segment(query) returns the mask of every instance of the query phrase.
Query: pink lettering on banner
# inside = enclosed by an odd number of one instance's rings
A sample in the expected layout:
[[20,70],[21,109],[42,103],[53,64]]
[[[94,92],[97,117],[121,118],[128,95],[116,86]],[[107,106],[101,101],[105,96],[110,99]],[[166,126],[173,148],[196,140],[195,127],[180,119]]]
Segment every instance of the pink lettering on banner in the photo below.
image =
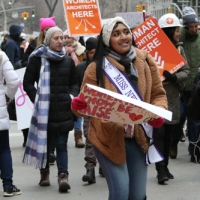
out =
[[27,98],[27,95],[24,91],[22,86],[22,82],[20,80],[19,86],[18,86],[20,90],[21,94],[16,100],[16,105],[19,106],[23,106],[26,102],[31,109],[32,111],[32,107],[33,106],[29,105],[29,101],[25,98]]

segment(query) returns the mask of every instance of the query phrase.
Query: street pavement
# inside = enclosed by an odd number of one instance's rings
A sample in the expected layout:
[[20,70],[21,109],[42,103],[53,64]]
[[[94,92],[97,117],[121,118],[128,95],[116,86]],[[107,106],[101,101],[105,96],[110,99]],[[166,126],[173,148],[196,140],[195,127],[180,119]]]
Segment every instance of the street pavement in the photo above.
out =
[[[107,185],[105,179],[98,174],[98,165],[96,168],[96,183],[89,185],[86,183],[82,182],[82,176],[86,173],[84,166],[85,163],[84,158],[84,149],[75,148],[74,143],[73,131],[70,132],[68,144],[69,168],[69,181],[71,188],[68,193],[59,193],[57,181],[57,169],[56,165],[52,165],[50,169],[50,176],[51,186],[47,187],[41,187],[38,185],[40,178],[39,170],[34,168],[33,166],[29,166],[22,163],[22,159],[24,150],[22,146],[23,140],[22,132],[17,130],[17,123],[11,121],[10,138],[10,144],[12,152],[13,162],[14,176],[13,180],[15,185],[22,190],[22,194],[13,198],[16,200],[55,200],[59,199],[74,200],[104,200],[108,199],[108,194]],[[196,200],[200,199],[199,195],[200,181],[200,165],[189,162],[190,157],[187,150],[188,140],[184,143],[179,143],[179,151],[177,159],[174,160],[170,159],[169,169],[176,179],[170,180],[164,185],[158,185],[156,177],[155,164],[149,165],[147,189],[147,200]],[[0,187],[0,200],[4,200],[3,193],[3,189]]]

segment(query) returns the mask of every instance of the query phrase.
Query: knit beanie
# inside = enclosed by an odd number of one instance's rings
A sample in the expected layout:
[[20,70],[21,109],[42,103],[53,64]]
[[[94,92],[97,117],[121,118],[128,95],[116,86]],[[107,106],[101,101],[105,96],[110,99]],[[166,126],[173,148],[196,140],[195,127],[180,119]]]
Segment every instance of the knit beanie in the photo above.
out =
[[69,31],[68,30],[64,31],[64,34],[63,32],[64,36],[72,37],[74,40],[79,41],[79,36],[71,36],[69,35]]
[[198,21],[199,23],[198,18],[193,8],[189,7],[185,7],[182,11],[183,15],[183,25],[187,25],[189,23],[196,23],[194,22],[198,23]]
[[96,49],[98,41],[96,38],[92,37],[91,37],[87,39],[86,42],[86,50],[90,50],[89,51],[93,49]]
[[130,31],[131,34],[131,31],[129,26],[126,22],[122,17],[117,16],[117,17],[111,19],[106,22],[103,27],[102,33],[103,41],[106,46],[110,47],[110,42],[109,44],[110,40],[111,34],[116,23],[119,22],[123,23]]
[[56,25],[55,21],[53,20],[55,20],[55,16],[53,16],[49,18],[40,18],[40,30],[42,30],[48,27],[55,27]]
[[63,32],[60,28],[56,27],[52,27],[51,29],[50,27],[46,33],[45,37],[44,42],[45,45],[49,46],[51,37],[52,37],[53,33],[58,32],[56,31],[60,31],[62,34]]

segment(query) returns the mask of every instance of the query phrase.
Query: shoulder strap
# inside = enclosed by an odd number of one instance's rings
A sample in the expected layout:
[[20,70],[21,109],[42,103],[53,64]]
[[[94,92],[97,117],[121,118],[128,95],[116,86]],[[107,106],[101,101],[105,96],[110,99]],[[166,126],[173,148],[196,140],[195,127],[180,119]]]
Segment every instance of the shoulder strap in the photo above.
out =
[[181,46],[179,46],[177,47],[179,54],[181,54]]

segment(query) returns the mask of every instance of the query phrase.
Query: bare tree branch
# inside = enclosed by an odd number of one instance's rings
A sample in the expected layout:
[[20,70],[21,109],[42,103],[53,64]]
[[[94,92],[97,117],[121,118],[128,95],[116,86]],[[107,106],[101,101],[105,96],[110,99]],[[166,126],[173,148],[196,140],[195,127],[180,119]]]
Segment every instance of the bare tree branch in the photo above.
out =
[[51,11],[51,7],[48,1],[49,0],[45,0],[46,3],[49,10],[50,13]]
[[49,13],[49,17],[53,15],[55,8],[57,4],[58,0],[56,0],[54,4],[52,9],[51,10],[50,15]]
[[55,1],[53,6],[52,8],[52,4],[51,6],[48,0],[45,0],[45,2],[49,10],[49,16],[50,18],[53,14],[55,10],[56,6],[58,2],[58,0]]

